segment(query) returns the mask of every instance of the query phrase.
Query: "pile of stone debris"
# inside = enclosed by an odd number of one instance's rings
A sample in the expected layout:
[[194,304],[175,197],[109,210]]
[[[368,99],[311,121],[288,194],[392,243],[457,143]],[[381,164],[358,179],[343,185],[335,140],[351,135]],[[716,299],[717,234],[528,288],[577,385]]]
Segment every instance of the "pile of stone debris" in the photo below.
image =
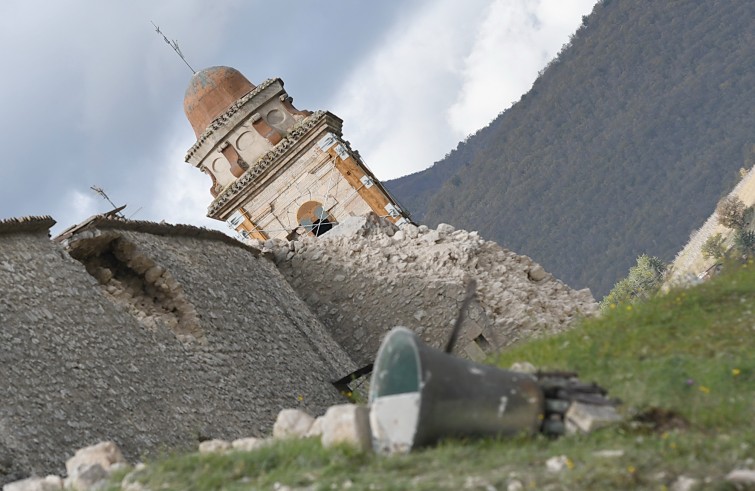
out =
[[576,291],[555,278],[527,256],[516,254],[480,237],[478,233],[455,229],[449,224],[440,224],[435,230],[407,223],[400,229],[386,220],[371,214],[347,219],[320,237],[304,237],[294,241],[270,240],[255,245],[271,254],[279,269],[289,282],[357,363],[370,361],[379,346],[380,340],[393,326],[402,325],[409,327],[434,347],[440,347],[446,340],[465,296],[465,283],[473,278],[478,286],[477,299],[469,309],[459,353],[475,360],[518,341],[565,330],[579,317],[597,313],[597,304],[588,289]]

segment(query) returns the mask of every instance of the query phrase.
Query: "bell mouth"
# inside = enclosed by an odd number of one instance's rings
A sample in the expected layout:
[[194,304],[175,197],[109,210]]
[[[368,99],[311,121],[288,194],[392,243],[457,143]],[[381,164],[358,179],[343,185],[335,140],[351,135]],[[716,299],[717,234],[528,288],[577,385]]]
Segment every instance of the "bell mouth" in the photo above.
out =
[[371,430],[374,450],[381,453],[405,453],[412,449],[418,425],[421,399],[420,361],[416,338],[413,332],[403,327],[397,327],[390,331],[382,343],[377,355],[371,380],[369,397]]

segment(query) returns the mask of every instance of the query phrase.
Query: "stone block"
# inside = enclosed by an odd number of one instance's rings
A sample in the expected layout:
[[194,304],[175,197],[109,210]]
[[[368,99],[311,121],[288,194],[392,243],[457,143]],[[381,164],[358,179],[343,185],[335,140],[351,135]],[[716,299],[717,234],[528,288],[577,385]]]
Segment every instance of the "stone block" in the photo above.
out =
[[317,417],[305,436],[308,437],[321,437],[323,432],[323,421],[324,417],[322,416]]
[[565,414],[567,433],[590,432],[617,422],[621,421],[621,417],[614,406],[601,406],[582,403],[578,402],[573,402]]
[[200,454],[217,453],[222,453],[233,448],[230,442],[220,439],[212,439],[201,442],[198,449]]
[[725,476],[725,480],[730,483],[734,484],[736,489],[755,489],[755,470],[739,469],[735,469]]
[[532,364],[528,362],[524,361],[525,362],[516,362],[512,364],[509,370],[511,371],[523,373],[534,374],[537,372],[537,368]]
[[106,482],[109,476],[109,471],[103,468],[98,462],[94,464],[79,466],[76,471],[65,479],[65,488],[80,491],[90,491],[103,489]]
[[279,438],[304,437],[312,426],[314,422],[314,418],[310,415],[303,411],[298,409],[282,409],[278,415],[273,427],[273,438]]
[[570,461],[568,457],[564,455],[550,457],[546,462],[546,471],[553,473],[557,473],[561,472],[569,467]]
[[63,491],[63,480],[57,476],[51,475],[44,478],[36,477],[32,477],[3,485],[3,491]]
[[337,237],[350,237],[358,235],[363,235],[367,226],[367,216],[350,216],[341,221],[326,234],[323,236],[329,240],[331,240]]
[[528,271],[528,278],[533,281],[538,282],[544,280],[548,275],[544,268],[538,264],[536,264]]
[[76,451],[74,456],[69,459],[66,463],[66,469],[68,476],[72,476],[76,474],[79,468],[87,467],[92,465],[99,464],[103,470],[108,471],[113,464],[121,462],[126,464],[126,461],[117,445],[111,441],[105,441],[88,447],[82,448]]
[[258,438],[252,437],[243,438],[234,440],[231,444],[233,450],[249,452],[259,449],[267,443],[266,440]]
[[343,405],[331,406],[326,412],[323,418],[322,425],[322,436],[321,440],[324,447],[329,447],[335,445],[344,443],[352,445],[361,450],[366,451],[371,450],[371,435],[369,419],[369,411],[367,407],[353,404],[345,404]]
[[699,480],[687,476],[681,475],[674,482],[670,487],[670,491],[692,491],[699,488],[700,484]]

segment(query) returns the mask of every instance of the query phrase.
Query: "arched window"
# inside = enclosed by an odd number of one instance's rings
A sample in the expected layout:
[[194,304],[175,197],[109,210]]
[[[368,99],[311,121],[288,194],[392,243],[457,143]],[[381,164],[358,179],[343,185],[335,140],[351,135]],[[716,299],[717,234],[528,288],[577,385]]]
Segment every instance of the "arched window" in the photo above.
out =
[[309,232],[316,236],[320,236],[330,230],[337,223],[333,217],[326,211],[320,202],[314,201],[308,201],[301,205],[297,213],[297,220],[299,225]]

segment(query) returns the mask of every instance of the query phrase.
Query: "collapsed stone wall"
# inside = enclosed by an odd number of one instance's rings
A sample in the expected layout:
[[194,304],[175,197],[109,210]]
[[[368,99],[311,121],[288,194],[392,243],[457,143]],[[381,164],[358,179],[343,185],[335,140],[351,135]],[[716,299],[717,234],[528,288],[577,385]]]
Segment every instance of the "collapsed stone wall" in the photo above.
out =
[[47,239],[51,218],[0,222],[0,368],[0,484],[33,474],[60,473],[64,455],[101,440],[114,440],[132,461],[161,448],[195,448],[198,439],[266,435],[281,407],[300,407],[316,414],[343,400],[331,383],[356,367],[287,284],[270,260],[256,257],[250,249],[201,229],[105,221],[72,236],[67,243],[75,260],[59,245]]
[[527,256],[518,255],[480,237],[478,233],[455,229],[443,223],[436,230],[408,225],[400,231],[392,224],[374,215],[349,219],[322,236],[292,242],[270,240],[258,245],[272,253],[279,269],[294,288],[356,362],[363,365],[372,362],[382,337],[392,326],[403,325],[412,329],[431,345],[440,348],[446,343],[465,295],[465,281],[471,278],[477,281],[477,300],[469,308],[457,352],[476,359],[520,340],[566,330],[576,318],[597,313],[597,305],[588,289],[575,291],[549,274]]

